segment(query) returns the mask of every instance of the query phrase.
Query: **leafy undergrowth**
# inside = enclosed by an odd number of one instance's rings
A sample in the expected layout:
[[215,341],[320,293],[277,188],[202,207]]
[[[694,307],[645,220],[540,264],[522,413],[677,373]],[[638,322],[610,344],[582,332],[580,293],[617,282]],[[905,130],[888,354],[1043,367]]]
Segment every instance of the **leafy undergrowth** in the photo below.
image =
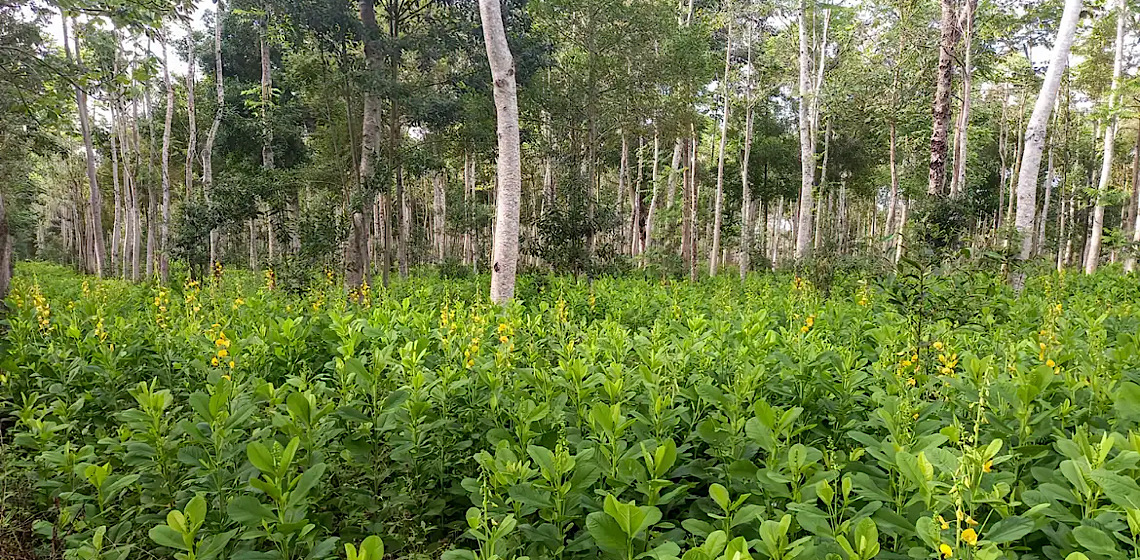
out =
[[227,272],[221,279],[164,287],[82,278],[57,267],[27,263],[18,269],[8,333],[0,344],[0,473],[5,488],[20,488],[27,498],[2,510],[5,520],[34,519],[35,547],[44,558],[55,548],[68,558],[283,559],[476,558],[833,559],[908,558],[1135,558],[1140,534],[1140,389],[1137,280],[1113,275],[1032,277],[1017,297],[997,278],[920,270],[888,279],[837,278],[826,295],[803,280],[777,275],[689,284],[627,278],[581,283],[565,278],[525,278],[517,290],[522,301],[502,311],[488,304],[478,281],[415,277],[347,304],[334,279],[292,295],[272,288],[273,278]]

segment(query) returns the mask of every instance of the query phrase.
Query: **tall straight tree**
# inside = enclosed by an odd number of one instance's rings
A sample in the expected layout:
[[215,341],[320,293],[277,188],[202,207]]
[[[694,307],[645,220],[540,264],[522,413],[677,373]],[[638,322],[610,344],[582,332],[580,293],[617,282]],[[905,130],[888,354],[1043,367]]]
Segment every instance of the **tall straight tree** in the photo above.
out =
[[166,103],[161,158],[162,188],[162,213],[159,225],[159,244],[158,257],[159,275],[163,283],[168,282],[169,272],[169,231],[171,184],[170,168],[169,163],[172,138],[171,139],[175,99],[173,83],[170,76],[167,52],[167,46],[168,38],[163,37],[161,41],[164,84],[166,93]]
[[480,0],[479,5],[484,38],[493,81],[493,91],[496,110],[498,143],[496,217],[494,232],[490,297],[493,302],[503,304],[513,299],[518,254],[519,214],[521,191],[521,151],[514,61],[508,44],[499,0]]
[[812,227],[813,189],[816,163],[815,158],[815,142],[809,107],[813,95],[807,33],[807,8],[805,0],[799,0],[799,76],[798,87],[800,152],[801,168],[801,184],[799,200],[798,221],[796,227],[794,258],[798,260],[806,258],[810,252],[812,237]]
[[729,75],[731,67],[732,33],[733,25],[732,3],[728,2],[728,22],[726,35],[725,62],[723,80],[723,111],[720,129],[716,191],[714,201],[714,219],[709,260],[709,270],[710,276],[716,276],[720,259],[721,231],[723,215],[725,155],[727,140],[728,125],[730,110],[730,98]]
[[[379,136],[380,100],[370,87],[363,92],[364,100],[359,164],[360,180],[355,195],[351,197],[351,211],[352,229],[346,252],[346,289],[353,290],[371,282],[370,271],[371,253],[369,249],[370,231],[374,208],[372,187],[376,173],[376,154]],[[381,48],[379,42],[380,33],[372,0],[359,0],[358,7],[363,25],[365,60],[366,69],[371,73],[379,72],[383,65]],[[388,270],[386,266],[381,270],[386,284]]]
[[928,180],[928,194],[941,194],[945,181],[948,146],[947,138],[951,113],[952,80],[953,70],[954,50],[959,37],[959,30],[955,15],[955,0],[941,0],[940,46],[936,80],[936,90],[933,102],[933,124],[931,138],[931,152]]
[[962,10],[962,15],[959,20],[961,29],[963,29],[963,41],[965,52],[962,68],[962,96],[961,107],[955,128],[954,156],[951,176],[950,197],[958,197],[966,187],[966,180],[970,116],[972,105],[973,51],[974,23],[978,0],[967,0]]
[[744,108],[746,113],[743,152],[741,160],[742,199],[741,208],[741,225],[739,273],[743,281],[749,272],[753,232],[752,218],[753,214],[753,203],[749,177],[749,163],[753,138],[754,109],[752,90],[752,25],[750,21],[746,25],[747,59],[746,68],[748,73],[745,88]]
[[[224,13],[223,0],[217,0],[214,18],[214,40],[216,107],[215,115],[207,136],[206,143],[202,151],[203,181],[205,195],[208,201],[213,193],[213,176],[212,153],[225,110],[225,95],[223,75],[222,42],[222,21]],[[218,251],[219,233],[216,227],[211,227],[209,235],[209,265],[212,272],[219,258]]]
[[1033,245],[1033,228],[1035,221],[1037,181],[1050,117],[1069,56],[1081,10],[1082,0],[1066,0],[1065,6],[1049,66],[1025,133],[1025,142],[1018,178],[1016,228],[1021,236],[1020,258],[1026,259],[1031,256]]
[[1127,15],[1127,4],[1125,0],[1119,0],[1118,6],[1113,73],[1111,89],[1108,93],[1108,104],[1109,114],[1104,136],[1102,165],[1092,220],[1092,225],[1084,268],[1086,275],[1096,272],[1099,264],[1103,232],[1105,209],[1104,199],[1112,173],[1113,156],[1117,126],[1116,105],[1123,67],[1123,46],[1125,35],[1125,23]]
[[[86,167],[89,189],[88,219],[89,223],[87,244],[91,247],[92,262],[89,271],[101,277],[104,273],[105,247],[102,223],[102,195],[98,185],[95,156],[88,112],[87,93],[83,86],[77,81],[74,86],[77,108],[78,118],[86,156]],[[72,18],[75,51],[74,60],[80,75],[84,73],[79,36],[78,21]],[[63,24],[63,38],[65,54],[69,62],[73,60],[68,40],[67,13],[61,11],[61,20]]]

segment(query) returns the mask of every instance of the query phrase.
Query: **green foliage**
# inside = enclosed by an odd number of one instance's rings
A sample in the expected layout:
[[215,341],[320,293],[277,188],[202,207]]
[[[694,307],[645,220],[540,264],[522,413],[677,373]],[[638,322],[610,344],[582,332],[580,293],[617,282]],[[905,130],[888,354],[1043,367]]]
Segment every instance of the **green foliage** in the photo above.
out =
[[12,298],[11,328],[0,352],[0,425],[7,426],[0,448],[5,481],[27,480],[26,494],[0,513],[35,519],[36,546],[85,560],[125,560],[143,553],[177,560],[379,558],[605,558],[673,560],[939,558],[1127,558],[1135,555],[1140,526],[1140,388],[1140,325],[1135,288],[1121,276],[1031,276],[1018,296],[999,278],[907,263],[900,275],[877,280],[852,269],[828,277],[830,291],[784,274],[695,283],[602,276],[588,283],[557,276],[520,279],[520,302],[503,310],[482,299],[484,277],[413,278],[348,304],[334,276],[321,276],[290,292],[239,272],[173,289],[83,278],[48,265],[20,265]]

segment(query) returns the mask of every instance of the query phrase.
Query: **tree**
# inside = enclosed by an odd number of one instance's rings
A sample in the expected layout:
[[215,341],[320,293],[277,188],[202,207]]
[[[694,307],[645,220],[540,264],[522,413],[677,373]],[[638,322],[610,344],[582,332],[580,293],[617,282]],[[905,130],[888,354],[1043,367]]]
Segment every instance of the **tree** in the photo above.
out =
[[480,0],[479,5],[485,43],[493,81],[497,121],[498,142],[496,214],[493,248],[491,290],[491,301],[503,304],[513,299],[518,252],[519,212],[521,184],[521,151],[514,61],[508,44],[499,0]]
[[931,141],[928,194],[941,194],[945,181],[948,146],[947,140],[951,110],[952,83],[954,52],[960,32],[955,15],[955,0],[941,0],[941,20],[940,25],[941,33],[936,81],[936,91],[933,103],[933,123]]
[[810,254],[812,235],[812,226],[813,190],[816,164],[815,155],[815,140],[812,128],[809,106],[815,93],[811,88],[810,63],[807,34],[807,10],[805,0],[799,0],[799,42],[798,121],[800,140],[801,184],[799,196],[798,218],[796,229],[794,257],[798,260],[806,258]]
[[1127,4],[1125,0],[1118,0],[1114,63],[1111,86],[1108,95],[1108,114],[1103,143],[1103,157],[1095,203],[1084,270],[1087,275],[1097,271],[1100,258],[1105,212],[1105,198],[1112,173],[1113,154],[1115,147],[1117,117],[1115,110],[1121,80],[1123,65],[1123,46],[1125,35],[1125,21],[1127,17]]
[[1053,49],[1052,58],[1026,130],[1021,166],[1018,178],[1016,228],[1021,236],[1020,258],[1026,259],[1030,257],[1033,247],[1033,228],[1035,221],[1036,197],[1039,170],[1050,117],[1069,56],[1081,10],[1082,0],[1066,0],[1064,11]]

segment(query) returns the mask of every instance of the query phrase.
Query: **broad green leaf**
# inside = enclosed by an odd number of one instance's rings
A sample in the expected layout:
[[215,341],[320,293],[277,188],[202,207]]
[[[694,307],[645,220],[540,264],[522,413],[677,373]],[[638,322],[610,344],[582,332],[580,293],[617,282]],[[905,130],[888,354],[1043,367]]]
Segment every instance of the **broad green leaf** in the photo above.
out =
[[1120,553],[1113,538],[1101,530],[1087,525],[1081,525],[1073,529],[1072,535],[1080,545],[1089,551],[1099,555],[1110,556],[1115,556]]
[[715,483],[710,486],[709,491],[710,498],[725,512],[729,511],[731,504],[729,493],[727,489],[722,485],[718,483]]
[[259,442],[251,442],[246,446],[247,456],[251,464],[261,472],[272,475],[276,473],[275,461],[272,454],[266,446]]
[[251,496],[239,496],[231,501],[227,508],[227,513],[233,520],[246,525],[256,525],[260,523],[264,520],[272,519],[274,515],[272,511],[255,498]]
[[604,512],[593,512],[586,517],[586,528],[590,535],[601,549],[613,553],[620,553],[625,550],[627,539],[626,533],[612,516]]
[[983,536],[985,540],[997,544],[1002,544],[1017,541],[1034,530],[1034,523],[1029,519],[1018,516],[1012,516],[998,521],[988,527]]
[[151,528],[148,532],[149,537],[157,544],[165,547],[183,551],[188,551],[190,550],[184,541],[183,535],[174,529],[166,525],[160,525]]

